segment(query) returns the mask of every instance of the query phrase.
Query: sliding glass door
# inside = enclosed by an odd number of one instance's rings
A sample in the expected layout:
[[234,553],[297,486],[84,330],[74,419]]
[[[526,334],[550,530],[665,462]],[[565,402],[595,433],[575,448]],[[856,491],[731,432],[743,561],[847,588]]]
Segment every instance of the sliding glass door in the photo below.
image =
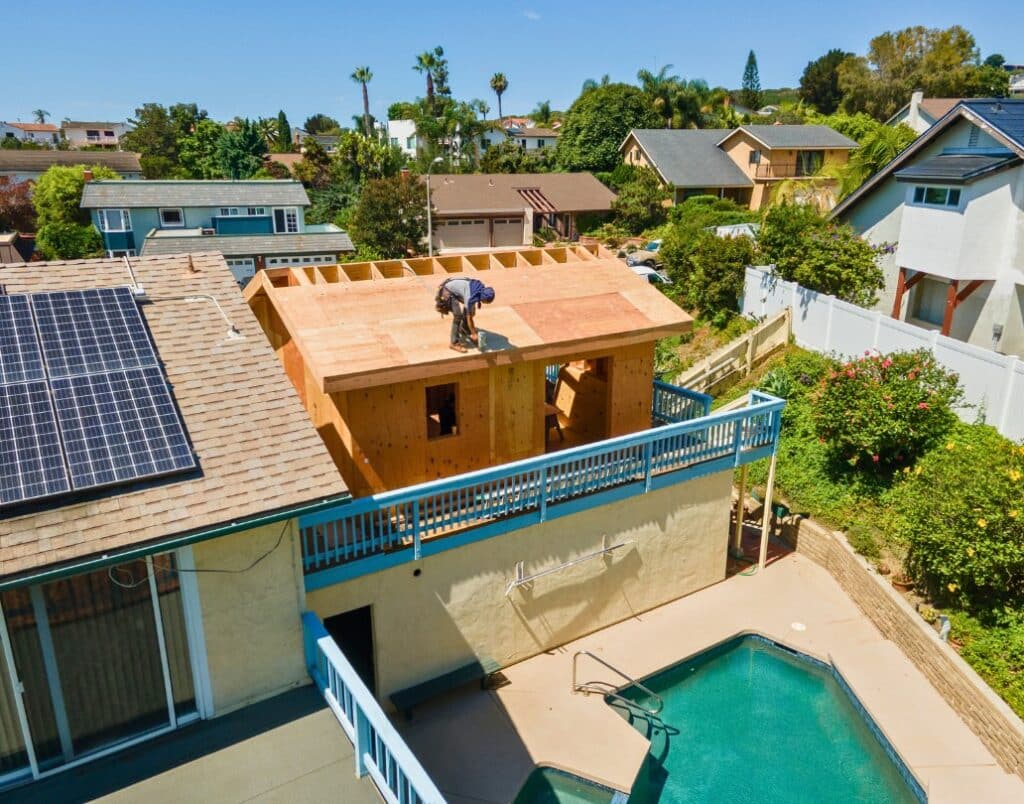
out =
[[[37,775],[147,734],[175,727],[179,719],[196,713],[194,683],[179,575],[172,555],[164,555],[0,594],[7,635],[5,655],[23,689],[20,736],[7,716],[0,717],[0,770],[26,760],[31,749]],[[8,676],[0,686],[0,696],[12,697],[13,683]]]

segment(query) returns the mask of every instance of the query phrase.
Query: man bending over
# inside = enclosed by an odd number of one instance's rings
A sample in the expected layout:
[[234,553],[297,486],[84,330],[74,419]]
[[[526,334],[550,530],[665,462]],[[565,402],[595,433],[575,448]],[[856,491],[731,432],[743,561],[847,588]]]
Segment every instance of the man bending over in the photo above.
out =
[[455,277],[447,280],[439,287],[436,298],[436,306],[442,316],[451,311],[453,318],[450,333],[450,348],[459,352],[468,352],[464,341],[466,337],[475,346],[479,346],[479,334],[475,324],[475,313],[480,304],[491,304],[495,297],[495,291],[479,280]]

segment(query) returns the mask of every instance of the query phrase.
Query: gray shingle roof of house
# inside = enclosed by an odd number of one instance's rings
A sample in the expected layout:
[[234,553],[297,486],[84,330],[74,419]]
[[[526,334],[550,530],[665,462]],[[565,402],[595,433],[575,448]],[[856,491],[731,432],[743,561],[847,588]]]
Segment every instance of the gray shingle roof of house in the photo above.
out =
[[140,251],[142,256],[196,252],[220,252],[226,257],[236,257],[259,255],[287,255],[313,253],[329,253],[352,252],[355,248],[348,234],[344,232],[279,234],[257,235],[147,236]]
[[752,186],[753,182],[717,145],[724,135],[722,129],[691,130],[651,129],[633,129],[630,133],[638,142],[664,180],[680,188],[741,187]]
[[114,151],[70,151],[14,149],[0,149],[0,171],[42,172],[54,165],[68,166],[77,165],[99,165],[107,167],[119,173],[141,173],[139,153]]
[[939,182],[969,182],[980,177],[1022,163],[1021,157],[1008,152],[1001,154],[943,154],[911,164],[907,167],[897,171],[893,174],[898,181]]
[[745,125],[727,134],[719,136],[719,143],[724,142],[739,130],[743,130],[769,148],[810,148],[833,149],[852,149],[857,147],[857,143],[827,125]]
[[139,180],[135,181],[93,181],[85,185],[81,204],[82,208],[105,208],[109,207],[132,208],[244,206],[250,205],[269,206],[308,206],[310,201],[301,183],[290,180],[258,180],[242,181],[214,180],[198,181],[176,180]]
[[960,105],[975,113],[1020,147],[1024,149],[1024,99],[987,99],[983,100],[970,100],[962,101]]

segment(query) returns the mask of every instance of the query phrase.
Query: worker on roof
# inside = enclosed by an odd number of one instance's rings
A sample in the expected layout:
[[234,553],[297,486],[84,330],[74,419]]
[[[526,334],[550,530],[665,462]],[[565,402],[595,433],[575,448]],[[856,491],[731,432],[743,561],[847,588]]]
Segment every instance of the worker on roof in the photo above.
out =
[[442,316],[452,313],[453,317],[450,333],[450,348],[459,352],[469,351],[464,342],[467,338],[475,346],[482,348],[478,330],[475,325],[475,313],[480,305],[493,303],[496,291],[479,280],[460,277],[453,277],[441,284],[436,295],[436,307]]

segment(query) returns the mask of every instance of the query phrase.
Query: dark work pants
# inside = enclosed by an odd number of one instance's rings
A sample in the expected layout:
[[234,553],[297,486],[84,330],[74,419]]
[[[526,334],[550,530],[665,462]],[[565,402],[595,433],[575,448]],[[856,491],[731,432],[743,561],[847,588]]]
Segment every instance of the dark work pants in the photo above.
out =
[[466,314],[464,305],[457,299],[452,297],[450,307],[453,317],[450,333],[450,340],[451,344],[456,344],[469,337],[470,333],[466,319]]

